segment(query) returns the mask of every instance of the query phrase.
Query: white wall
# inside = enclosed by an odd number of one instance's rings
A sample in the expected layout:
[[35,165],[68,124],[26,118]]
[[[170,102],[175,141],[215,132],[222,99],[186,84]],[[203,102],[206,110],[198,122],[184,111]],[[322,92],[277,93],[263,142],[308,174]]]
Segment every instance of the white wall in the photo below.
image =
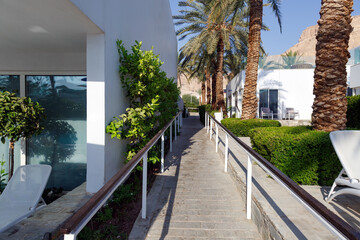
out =
[[356,64],[358,65],[354,65],[350,67],[350,87],[353,88],[359,88],[360,86],[360,64]]
[[[96,0],[87,1],[83,0],[72,0],[72,2],[90,18],[97,25],[104,31],[104,59],[105,63],[104,74],[104,89],[98,88],[96,94],[94,88],[94,94],[102,101],[101,97],[105,97],[104,110],[99,112],[104,115],[104,125],[101,123],[96,124],[98,139],[104,139],[103,144],[100,141],[95,144],[89,143],[88,148],[88,181],[94,173],[95,175],[98,167],[104,166],[105,170],[104,175],[95,177],[98,179],[102,178],[104,183],[112,177],[123,165],[126,147],[125,141],[110,138],[110,135],[105,133],[105,126],[112,120],[114,116],[124,113],[128,104],[120,82],[118,71],[118,55],[116,43],[117,39],[122,40],[124,44],[128,49],[135,44],[135,40],[143,42],[142,50],[150,50],[154,45],[154,52],[160,55],[160,59],[165,62],[161,69],[167,72],[168,76],[176,79],[177,75],[177,42],[175,34],[169,2],[168,0],[156,0],[152,1],[144,0],[111,0],[101,1],[102,5]],[[93,184],[93,185],[88,182],[87,191],[94,192],[98,190],[101,185]],[[88,114],[92,115],[98,113],[98,107],[92,107],[88,103]],[[90,91],[88,86],[88,99],[92,99]],[[88,124],[88,132],[95,130]],[[94,151],[99,153],[95,155],[89,155],[89,153]],[[102,175],[102,169],[97,174]],[[88,117],[88,123],[92,121]],[[89,74],[87,78],[92,78]]]
[[[0,71],[25,71],[29,72],[40,71],[84,71],[86,70],[86,55],[85,51],[81,52],[53,52],[55,53],[47,52],[14,52],[10,54],[0,54]],[[85,37],[84,40],[85,43]]]

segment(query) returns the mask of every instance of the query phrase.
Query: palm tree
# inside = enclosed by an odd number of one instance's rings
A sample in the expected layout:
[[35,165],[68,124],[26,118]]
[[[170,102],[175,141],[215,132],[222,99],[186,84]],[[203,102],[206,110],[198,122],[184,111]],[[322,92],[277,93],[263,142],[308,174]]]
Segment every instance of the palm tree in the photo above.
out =
[[286,53],[281,55],[283,62],[283,64],[279,66],[281,66],[281,68],[286,69],[290,69],[294,66],[299,64],[303,64],[306,62],[302,60],[301,59],[302,55],[297,52],[298,51],[293,52],[290,50],[291,51],[287,52]]
[[212,65],[211,61],[214,57],[208,54],[206,50],[206,45],[204,44],[198,50],[198,52],[191,52],[194,50],[190,46],[192,45],[190,39],[189,44],[184,45],[180,50],[178,68],[185,69],[188,74],[188,80],[190,81],[194,78],[198,79],[201,83],[202,104],[205,104],[205,97],[206,95],[209,104],[211,100],[210,83],[210,79],[211,75],[214,70],[214,66]]
[[189,36],[193,36],[187,44],[191,43],[191,47],[189,44],[189,49],[192,49],[192,53],[196,53],[205,44],[208,55],[216,54],[216,58],[212,60],[212,63],[215,67],[215,71],[212,77],[213,94],[212,97],[212,109],[218,109],[222,108],[224,112],[226,110],[223,91],[223,74],[224,56],[225,50],[231,50],[234,45],[233,43],[243,42],[247,40],[244,19],[246,18],[245,11],[237,11],[235,14],[233,10],[234,9],[233,4],[237,1],[231,0],[224,1],[206,0],[195,0],[197,1],[179,2],[179,6],[187,7],[186,10],[181,11],[182,15],[174,16],[174,19],[179,20],[174,24],[179,25],[186,24],[186,26],[176,32],[179,37],[180,35],[180,40]]
[[322,4],[320,12],[319,28],[317,36],[316,55],[316,66],[314,76],[314,88],[313,92],[315,96],[313,106],[312,123],[315,130],[331,131],[345,129],[346,125],[346,117],[347,105],[346,92],[347,82],[346,64],[350,56],[348,49],[349,37],[352,30],[351,23],[351,16],[353,0],[345,0],[337,1],[334,5],[332,0],[322,0]]
[[[263,0],[249,0],[250,4],[250,22],[249,29],[248,50],[246,72],[244,91],[242,106],[242,119],[252,119],[256,117],[257,111],[258,101],[256,95],[257,81],[258,71],[259,57],[261,38],[262,21],[263,11]],[[280,0],[268,0],[278,20],[280,27],[281,32],[281,15],[279,6],[280,4]]]

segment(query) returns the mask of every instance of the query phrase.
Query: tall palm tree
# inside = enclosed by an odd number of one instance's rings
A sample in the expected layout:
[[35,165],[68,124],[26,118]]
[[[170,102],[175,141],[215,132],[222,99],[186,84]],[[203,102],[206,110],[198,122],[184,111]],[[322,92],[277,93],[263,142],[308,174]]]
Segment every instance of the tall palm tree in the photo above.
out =
[[329,131],[340,130],[346,128],[346,114],[347,108],[346,89],[347,85],[346,83],[347,77],[346,68],[346,64],[350,56],[348,49],[349,37],[352,30],[351,23],[351,16],[353,0],[338,0],[335,5],[333,0],[322,0],[322,4],[320,12],[319,28],[317,36],[316,55],[316,66],[314,76],[314,93],[315,97],[313,107],[312,121],[314,129],[318,130]]
[[222,2],[211,0],[195,0],[197,1],[179,2],[179,6],[187,7],[186,10],[181,11],[182,15],[174,16],[174,19],[179,20],[174,24],[179,25],[185,24],[186,26],[176,32],[179,37],[180,35],[180,40],[192,35],[189,42],[193,45],[189,46],[195,54],[203,46],[204,42],[209,55],[216,54],[216,58],[211,62],[215,67],[215,72],[212,77],[213,82],[212,109],[218,109],[222,108],[224,112],[226,110],[223,91],[223,69],[225,49],[230,50],[235,42],[242,42],[247,39],[244,20],[246,18],[245,11],[238,11],[234,14],[232,5],[237,1],[233,0],[227,0]]
[[[258,100],[256,94],[258,71],[259,57],[261,38],[262,21],[263,11],[263,0],[249,0],[250,6],[250,20],[249,29],[248,50],[246,71],[244,91],[242,106],[242,119],[252,119],[256,117],[257,113]],[[281,32],[281,15],[279,6],[281,1],[279,0],[268,0],[268,2],[271,6],[278,20],[280,27]]]

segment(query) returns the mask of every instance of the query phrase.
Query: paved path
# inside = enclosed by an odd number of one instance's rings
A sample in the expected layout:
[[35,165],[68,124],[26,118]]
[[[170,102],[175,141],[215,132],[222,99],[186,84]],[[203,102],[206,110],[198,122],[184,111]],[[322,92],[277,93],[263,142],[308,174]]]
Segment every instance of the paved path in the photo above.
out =
[[209,141],[206,131],[201,124],[198,117],[190,117],[183,120],[184,125],[180,135],[174,145],[174,152],[168,155],[166,159],[166,171],[158,176],[148,196],[148,220],[142,220],[139,216],[128,239],[248,239],[261,239],[256,227],[251,220],[246,220],[245,206],[233,181],[229,175],[223,172],[223,164],[218,154],[214,150],[214,143]]

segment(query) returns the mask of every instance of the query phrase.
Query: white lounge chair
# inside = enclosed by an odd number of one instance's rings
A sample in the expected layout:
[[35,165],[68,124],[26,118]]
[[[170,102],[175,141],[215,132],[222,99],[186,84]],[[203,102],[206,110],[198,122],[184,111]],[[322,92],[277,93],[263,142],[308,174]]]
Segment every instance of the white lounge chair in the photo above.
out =
[[[330,133],[330,137],[332,144],[343,167],[343,168],[337,178],[336,178],[328,195],[325,199],[327,201],[331,201],[335,197],[341,194],[350,194],[360,196],[360,131],[350,130],[344,131],[335,131]],[[337,191],[333,191],[337,185],[341,185],[345,187]]]
[[38,206],[41,201],[43,202],[42,206],[46,205],[41,197],[48,180],[52,168],[48,165],[27,165],[18,167],[13,176],[8,183],[2,194],[0,196],[0,233],[17,223],[33,214],[39,208]]

